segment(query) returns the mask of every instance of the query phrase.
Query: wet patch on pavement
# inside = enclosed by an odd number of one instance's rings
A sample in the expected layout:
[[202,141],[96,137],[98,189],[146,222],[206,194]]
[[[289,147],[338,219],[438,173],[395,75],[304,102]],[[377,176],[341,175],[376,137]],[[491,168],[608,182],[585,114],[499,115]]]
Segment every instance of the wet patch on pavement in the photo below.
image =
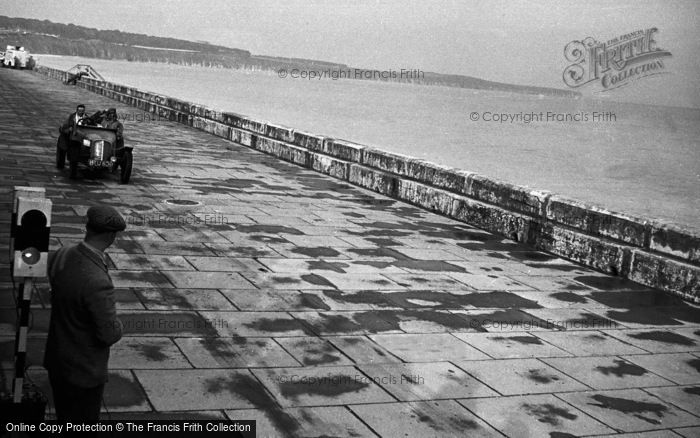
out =
[[622,378],[627,375],[632,376],[642,376],[648,372],[643,368],[625,361],[617,359],[613,361],[616,365],[608,367],[604,366],[599,366],[595,368],[596,371],[601,373],[605,375],[609,375],[611,374],[617,377]]
[[538,383],[542,383],[545,384],[560,380],[556,375],[552,375],[544,373],[542,369],[532,369],[528,371],[526,377]]
[[574,420],[579,417],[574,414],[568,409],[561,408],[550,404],[535,405],[531,404],[523,404],[522,406],[527,413],[536,417],[538,421],[554,426],[560,425],[560,417],[569,420]]
[[543,345],[542,341],[538,338],[533,336],[512,336],[508,337],[497,336],[489,338],[496,341],[512,341],[517,342],[524,345]]
[[643,402],[621,398],[606,396],[601,394],[597,394],[591,397],[597,404],[590,403],[592,405],[607,409],[618,411],[625,414],[630,414],[651,424],[657,425],[661,424],[661,420],[669,409],[665,406],[658,403],[653,403]]
[[655,341],[663,343],[685,346],[694,346],[697,344],[694,340],[679,334],[666,331],[650,331],[628,335],[634,339]]

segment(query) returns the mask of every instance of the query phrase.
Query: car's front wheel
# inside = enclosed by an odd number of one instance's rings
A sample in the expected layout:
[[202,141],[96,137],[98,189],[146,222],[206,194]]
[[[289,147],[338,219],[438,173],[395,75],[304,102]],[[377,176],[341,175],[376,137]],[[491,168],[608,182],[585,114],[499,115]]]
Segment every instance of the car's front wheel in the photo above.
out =
[[124,154],[120,166],[121,167],[120,180],[122,184],[128,184],[131,175],[133,162],[132,152],[129,150],[123,152]]

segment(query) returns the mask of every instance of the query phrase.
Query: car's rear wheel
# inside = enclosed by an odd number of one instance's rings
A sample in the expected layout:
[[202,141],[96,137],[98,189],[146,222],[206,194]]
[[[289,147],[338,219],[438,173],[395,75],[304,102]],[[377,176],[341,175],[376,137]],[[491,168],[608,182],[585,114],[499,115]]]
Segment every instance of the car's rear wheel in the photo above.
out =
[[124,154],[120,166],[121,167],[120,180],[122,184],[128,184],[131,175],[133,162],[132,152],[128,150],[123,152]]
[[62,169],[65,167],[66,155],[67,151],[63,150],[57,143],[56,152],[56,166],[58,169]]

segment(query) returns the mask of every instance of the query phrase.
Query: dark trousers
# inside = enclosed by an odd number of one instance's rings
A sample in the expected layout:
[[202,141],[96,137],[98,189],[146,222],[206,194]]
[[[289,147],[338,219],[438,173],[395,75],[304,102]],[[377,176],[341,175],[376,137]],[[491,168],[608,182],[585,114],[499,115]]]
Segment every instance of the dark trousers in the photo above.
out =
[[74,141],[69,141],[68,144],[67,153],[67,157],[69,161],[78,161],[80,156],[80,150],[82,145],[80,142]]
[[63,423],[69,422],[74,423],[81,423],[94,424],[99,421],[100,409],[105,385],[103,384],[90,388],[83,388],[66,381],[65,379],[50,372],[49,378],[52,389],[55,409],[58,422]]

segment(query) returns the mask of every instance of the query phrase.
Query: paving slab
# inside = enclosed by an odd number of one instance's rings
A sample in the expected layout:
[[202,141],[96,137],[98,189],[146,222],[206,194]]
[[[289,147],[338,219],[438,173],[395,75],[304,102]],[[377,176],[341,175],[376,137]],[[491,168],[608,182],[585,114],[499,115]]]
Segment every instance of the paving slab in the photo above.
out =
[[680,435],[686,438],[693,438],[699,436],[700,436],[700,426],[696,427],[693,427],[674,429],[675,432]]
[[262,243],[249,244],[245,246],[239,245],[234,245],[230,243],[207,243],[203,245],[207,248],[206,254],[204,251],[189,251],[189,254],[184,254],[182,255],[204,256],[211,255],[227,257],[243,258],[264,257],[272,257],[280,255],[277,251]]
[[254,408],[259,397],[258,393],[265,391],[261,384],[247,370],[225,370],[191,369],[189,370],[135,370],[134,372],[139,382],[148,395],[149,401],[157,411],[188,411],[211,410],[245,408]]
[[304,235],[282,234],[285,239],[286,240],[296,245],[308,245],[322,247],[330,247],[335,248],[352,247],[353,245],[340,238],[329,235]]
[[541,275],[537,276],[525,275],[509,275],[508,277],[537,290],[544,291],[560,291],[564,292],[581,291],[593,291],[594,289],[571,278],[558,276],[545,276]]
[[461,331],[502,333],[505,332],[531,332],[542,331],[563,330],[559,320],[547,319],[543,319],[531,314],[531,308],[519,309],[507,307],[488,310],[451,310],[450,312],[461,317],[467,321],[466,326],[472,330],[463,330]]
[[440,334],[386,334],[369,336],[372,340],[393,354],[407,362],[423,362],[461,360],[470,360],[489,359],[487,355],[452,335],[439,333]]
[[525,299],[531,300],[536,303],[539,307],[551,309],[574,308],[597,308],[601,307],[606,308],[609,306],[593,301],[590,297],[590,292],[580,291],[570,291],[549,291],[545,292],[541,291],[513,291],[512,293]]
[[[224,243],[229,241],[222,233],[210,230],[165,229],[160,230],[158,230],[158,234],[163,237],[165,241],[174,242],[193,242],[200,243],[204,241],[211,242],[219,242]],[[189,219],[193,221],[202,220],[199,216],[195,215]],[[211,219],[216,219],[217,215],[211,215]],[[200,215],[205,217],[205,219],[209,219],[209,215]]]
[[444,400],[442,401],[399,403],[356,405],[348,406],[352,411],[381,436],[386,437],[404,437],[408,438],[431,437],[497,437],[501,435],[482,420],[474,415],[452,400]]
[[347,311],[361,311],[390,308],[401,308],[396,305],[387,297],[388,293],[384,291],[366,291],[362,290],[350,291],[342,291],[335,289],[326,289],[322,290],[303,290],[291,301],[298,310],[324,310]]
[[397,325],[385,320],[381,312],[377,311],[354,312],[354,311],[341,312],[335,311],[328,311],[324,312],[291,312],[295,319],[302,321],[316,333],[320,335],[361,334],[388,333],[403,333]]
[[286,244],[276,244],[273,252],[272,250],[256,255],[256,257],[276,257],[280,256],[291,259],[315,259],[322,258],[325,260],[329,259],[338,260],[349,260],[353,258],[351,255],[346,254],[347,248],[335,248],[307,245],[297,246],[291,243]]
[[467,362],[459,361],[453,362],[462,369],[500,393],[504,395],[512,395],[565,392],[590,389],[584,384],[537,359],[508,359],[506,360],[471,361]]
[[196,270],[183,256],[161,255],[122,254],[110,254],[110,258],[118,270],[137,270],[145,268],[164,271],[172,270],[179,271]]
[[200,242],[176,242],[139,240],[136,243],[143,253],[149,255],[171,255],[175,254],[180,256],[195,255],[213,255],[211,249]]
[[697,327],[699,323],[697,317],[692,314],[700,311],[686,307],[663,307],[665,306],[651,307],[633,307],[622,309],[607,309],[609,310],[596,309],[600,314],[625,326],[631,328],[657,327],[662,328],[667,327],[671,328],[686,327]]
[[263,265],[272,272],[278,273],[291,272],[325,271],[329,272],[346,273],[406,273],[403,269],[390,265],[373,265],[369,263],[363,263],[360,261],[352,261],[313,259],[281,258],[257,258],[256,261]]
[[282,407],[318,406],[325,406],[370,403],[390,402],[396,400],[373,381],[352,366],[330,366],[326,367],[284,368],[252,369],[251,371],[273,395]]
[[616,356],[597,356],[595,357],[561,358],[543,358],[542,361],[570,376],[576,375],[576,379],[595,389],[636,388],[667,385],[673,383],[640,366]]
[[296,303],[301,292],[294,290],[270,289],[220,289],[220,292],[239,309],[245,311],[279,311],[294,310],[298,309]]
[[699,418],[639,389],[626,389],[622,390],[587,392],[576,392],[556,395],[561,399],[608,425],[613,425],[616,429],[628,432],[645,431],[655,429],[677,428],[698,425]]
[[538,337],[555,346],[576,356],[590,356],[603,355],[626,354],[644,354],[646,351],[638,347],[631,345],[620,340],[606,332],[600,331],[585,331],[540,331],[535,334]]
[[308,325],[285,312],[213,312],[201,311],[200,314],[205,321],[210,321],[220,336],[225,337],[243,337],[258,336],[263,337],[274,336],[278,337],[287,336],[306,336],[315,334]]
[[449,362],[429,362],[427,363],[393,364],[361,365],[357,366],[368,378],[379,385],[399,400],[404,401],[433,400],[463,398],[497,396],[497,393]]
[[251,284],[260,289],[315,289],[319,290],[324,289],[334,289],[337,287],[327,279],[325,274],[321,275],[314,273],[303,274],[295,273],[265,273],[249,271],[242,274]]
[[165,274],[158,271],[132,270],[111,271],[110,274],[115,288],[147,287],[147,288],[170,287],[174,286]]
[[678,386],[666,387],[648,388],[645,391],[654,395],[664,401],[672,404],[693,414],[698,415],[698,406],[700,406],[700,384],[692,386]]
[[454,289],[463,290],[470,290],[464,284],[441,273],[414,273],[412,274],[384,274],[384,276],[404,288],[411,290],[450,290]]
[[351,365],[354,363],[329,341],[316,337],[294,337],[292,338],[277,338],[276,341],[279,344],[300,363],[305,366],[346,365]]
[[700,341],[685,332],[676,329],[670,330],[661,328],[657,329],[632,330],[616,330],[604,331],[609,335],[617,338],[624,342],[631,344],[648,352],[655,353],[690,352],[700,352]]
[[184,257],[197,271],[222,271],[229,272],[252,271],[256,271],[263,267],[255,259],[251,258],[220,257],[204,256],[186,256]]
[[606,330],[620,328],[625,328],[625,326],[614,321],[600,314],[598,309],[584,309],[563,308],[559,309],[536,309],[528,310],[527,313],[546,322],[551,327],[555,327],[562,330]]
[[654,354],[627,356],[623,356],[624,359],[647,369],[652,372],[678,384],[700,384],[700,358],[687,353],[672,353],[670,354]]
[[209,289],[245,289],[251,287],[251,283],[238,273],[234,272],[201,272],[179,271],[167,271],[163,273],[172,284],[177,288],[185,288],[192,289],[196,288]]
[[273,411],[260,409],[246,409],[226,411],[227,416],[232,419],[242,419],[255,420],[257,437],[283,437],[300,436],[312,438],[333,437],[355,437],[360,438],[378,437],[349,410],[345,407],[330,406],[330,407],[296,408],[290,408]]
[[273,339],[260,337],[251,338],[235,337],[228,338],[212,337],[204,338],[175,338],[174,341],[192,365],[196,368],[245,368],[281,366],[296,367],[302,365]]
[[395,290],[404,288],[406,283],[401,284],[397,281],[390,278],[392,274],[368,273],[346,274],[341,274],[333,272],[327,272],[322,275],[320,281],[325,283],[327,289],[329,284],[333,288],[344,290]]
[[495,428],[509,437],[577,436],[584,430],[587,435],[612,433],[616,431],[603,423],[549,394],[510,397],[459,400],[459,402],[473,413],[486,421]]
[[138,288],[133,291],[148,310],[174,310],[178,309],[201,310],[237,310],[235,306],[229,301],[217,289],[146,289]]
[[375,311],[376,314],[387,321],[397,328],[408,333],[431,333],[454,332],[471,332],[476,330],[467,318],[463,318],[460,314],[456,314],[446,310],[413,310],[385,310]]
[[686,302],[677,296],[665,293],[661,291],[650,289],[643,290],[623,291],[601,291],[591,292],[589,296],[591,300],[596,301],[609,307],[617,309],[628,309],[646,307],[654,309],[661,309],[669,307],[688,307],[695,308],[697,307]]
[[594,276],[605,276],[605,274],[600,273],[591,269],[563,259],[551,258],[553,259],[540,261],[524,260],[519,260],[519,263],[513,267],[521,273],[530,276],[554,276],[565,277]]
[[475,290],[494,290],[515,291],[519,291],[536,290],[530,286],[524,284],[503,275],[489,274],[455,273],[449,273],[449,276],[466,285]]
[[428,260],[432,261],[439,260],[447,261],[454,260],[460,260],[461,258],[457,255],[443,249],[412,248],[398,248],[397,251],[409,258],[419,260]]
[[502,333],[498,334],[482,333],[455,333],[454,336],[463,341],[473,346],[493,358],[510,358],[543,357],[572,356],[571,354],[544,341],[535,335],[525,332],[517,332],[513,333]]
[[397,363],[401,362],[400,358],[366,336],[330,336],[325,338],[344,354],[357,364]]
[[115,344],[112,348],[110,354],[109,369],[158,369],[181,368],[191,368],[192,366],[170,338],[162,337],[124,337],[121,341]]

